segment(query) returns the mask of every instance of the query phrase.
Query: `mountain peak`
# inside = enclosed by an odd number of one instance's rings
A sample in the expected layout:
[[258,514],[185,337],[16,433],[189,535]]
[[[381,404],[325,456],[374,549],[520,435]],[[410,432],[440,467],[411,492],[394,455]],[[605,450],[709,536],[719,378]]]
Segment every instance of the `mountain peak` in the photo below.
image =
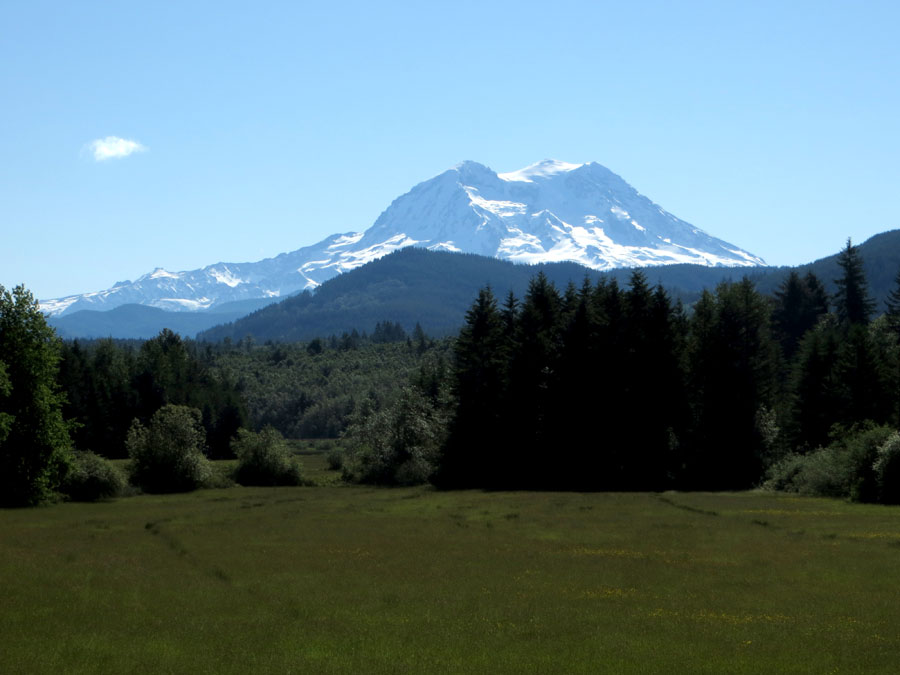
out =
[[545,159],[517,171],[497,174],[503,180],[513,182],[534,182],[535,179],[543,179],[552,177],[561,173],[568,173],[584,165],[582,164],[574,164],[552,159]]
[[411,246],[484,255],[521,263],[573,261],[594,269],[691,263],[712,266],[763,266],[764,261],[681,220],[655,204],[607,168],[594,162],[580,165],[547,158],[520,170],[499,174],[483,164],[469,160],[413,187],[409,192],[396,198],[367,231],[331,236],[316,244],[258,262],[215,264],[199,270],[173,273],[160,267],[131,284],[119,284],[105,291],[42,302],[43,310],[55,314],[135,303],[195,312],[235,301],[280,297],[317,286],[328,279],[401,248]]
[[496,180],[496,173],[488,167],[478,162],[470,160],[466,160],[456,165],[450,170],[456,172],[464,181],[475,181]]
[[470,160],[465,160],[460,162],[453,167],[453,169],[459,171],[472,170],[485,171],[483,170],[491,171],[487,166],[476,161]]

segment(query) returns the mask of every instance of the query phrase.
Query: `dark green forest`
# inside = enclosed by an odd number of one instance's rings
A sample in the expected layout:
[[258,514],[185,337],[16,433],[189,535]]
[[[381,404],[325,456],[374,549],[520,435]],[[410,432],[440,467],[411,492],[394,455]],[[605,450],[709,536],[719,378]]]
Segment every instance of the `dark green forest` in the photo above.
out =
[[379,482],[400,483],[427,475],[436,485],[451,488],[601,490],[734,490],[766,484],[782,489],[884,502],[898,502],[900,383],[898,348],[900,290],[893,291],[882,315],[877,318],[859,250],[848,242],[838,259],[832,294],[814,273],[790,272],[771,296],[761,294],[747,277],[703,292],[689,312],[660,286],[650,287],[643,271],[633,271],[626,287],[605,278],[560,290],[541,273],[533,278],[524,297],[496,298],[489,287],[481,290],[456,341],[448,396],[431,390],[403,398],[389,414],[353,425],[347,434],[357,456],[357,475]]
[[[810,270],[790,270],[768,295],[750,278],[718,283],[687,306],[638,269],[624,282],[603,274],[559,287],[540,270],[520,297],[511,290],[498,299],[489,285],[477,291],[457,337],[433,339],[417,324],[409,333],[401,320],[379,320],[370,334],[353,330],[300,342],[226,337],[220,342],[191,341],[166,329],[150,341],[61,341],[47,325],[27,290],[3,291],[0,329],[0,445],[5,503],[38,503],[62,485],[75,457],[89,468],[104,458],[128,457],[167,420],[191,440],[193,457],[232,458],[238,447],[277,447],[283,455],[282,438],[341,438],[345,479],[380,484],[432,483],[447,488],[595,490],[724,490],[761,486],[870,501],[900,502],[900,277],[882,306],[873,299],[860,250],[849,243],[835,260],[835,278],[823,279]],[[235,443],[240,431],[263,433]]]

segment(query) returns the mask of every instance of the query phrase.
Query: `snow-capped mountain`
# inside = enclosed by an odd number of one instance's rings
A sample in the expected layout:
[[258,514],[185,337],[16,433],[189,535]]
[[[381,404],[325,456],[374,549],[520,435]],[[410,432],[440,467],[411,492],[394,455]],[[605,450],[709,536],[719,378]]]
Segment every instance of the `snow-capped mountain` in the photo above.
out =
[[192,311],[207,310],[228,302],[258,298],[277,298],[319,285],[323,281],[406,246],[480,254],[523,263],[574,261],[595,269],[689,263],[711,266],[753,266],[766,264],[760,258],[711,236],[669,213],[639,193],[615,173],[596,163],[573,164],[548,159],[518,171],[499,174],[476,162],[466,161],[419,185],[395,200],[367,231],[333,235],[314,245],[254,263],[220,263],[198,270],[174,273],[159,269],[132,282],[121,282],[107,290],[40,302],[43,310],[54,316],[83,309],[108,309],[135,302],[170,310]]

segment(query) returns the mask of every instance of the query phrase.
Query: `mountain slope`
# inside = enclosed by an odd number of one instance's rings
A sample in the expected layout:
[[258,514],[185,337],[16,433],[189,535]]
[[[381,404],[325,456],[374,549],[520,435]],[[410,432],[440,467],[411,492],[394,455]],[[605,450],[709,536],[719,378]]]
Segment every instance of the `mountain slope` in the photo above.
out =
[[[634,270],[621,268],[602,272],[569,262],[521,265],[484,256],[409,248],[389,255],[326,282],[313,293],[307,292],[261,309],[235,322],[207,330],[197,335],[200,340],[218,341],[228,337],[235,340],[251,335],[258,341],[270,340],[288,342],[358,330],[371,332],[378,321],[398,322],[409,330],[418,322],[428,334],[437,336],[456,333],[463,322],[463,318],[480,288],[489,284],[501,305],[510,290],[521,300],[533,275],[542,272],[561,289],[571,281],[579,286],[586,277],[594,284],[602,276],[615,278],[624,285]],[[695,265],[672,265],[645,270],[651,283],[676,281],[690,288],[677,287],[673,293],[689,300],[694,299],[700,290],[732,276],[736,270]]]
[[395,200],[367,231],[333,235],[314,245],[254,263],[218,263],[199,270],[173,273],[162,269],[102,291],[41,302],[42,309],[51,315],[62,315],[85,309],[107,309],[126,304],[140,304],[176,311],[202,311],[233,301],[260,298],[274,300],[299,291],[314,288],[326,280],[402,248],[413,246],[434,250],[473,253],[521,263],[576,262],[596,270],[635,266],[693,263],[711,266],[763,266],[762,259],[709,235],[663,210],[605,167],[595,163],[579,165],[547,160],[518,171],[501,174],[470,160],[416,186]]
[[[571,281],[578,286],[586,276],[593,284],[602,276],[626,286],[633,270],[624,267],[600,272],[572,263],[550,263],[535,265],[517,265],[487,257],[406,248],[325,283],[314,293],[305,293],[259,310],[240,320],[202,332],[198,338],[215,341],[230,337],[236,340],[250,334],[258,340],[293,341],[357,330],[371,331],[378,321],[392,320],[410,329],[418,322],[430,335],[454,334],[463,323],[465,314],[480,288],[489,284],[501,304],[510,290],[521,300],[533,275],[542,270],[560,289]],[[731,268],[684,264],[643,268],[649,283],[663,285],[673,297],[689,303],[697,299],[704,288],[713,289],[718,283],[748,276],[762,293],[773,294],[792,269],[816,274],[831,292],[835,291],[834,280],[841,275],[836,254],[796,268]],[[900,266],[900,229],[871,237],[859,247],[872,294],[881,313]]]
[[[431,335],[456,333],[478,290],[488,283],[501,303],[510,290],[521,299],[532,276],[541,270],[560,288],[570,281],[580,284],[587,275],[593,284],[601,275],[625,285],[633,270],[622,268],[600,272],[572,263],[555,263],[535,266],[514,264],[487,257],[407,248],[323,283],[314,293],[304,293],[268,306],[240,319],[206,313],[165,312],[151,307],[129,306],[127,320],[118,324],[109,321],[114,312],[77,312],[69,316],[49,318],[65,337],[152,337],[165,326],[189,336],[211,325],[182,324],[185,320],[201,319],[215,323],[233,321],[200,333],[201,339],[220,340],[227,336],[237,340],[251,333],[258,340],[303,340],[357,330],[370,332],[378,321],[399,322],[409,330],[418,322]],[[791,269],[814,272],[833,293],[835,280],[840,274],[836,254],[796,268],[713,268],[696,265],[673,265],[643,269],[651,284],[661,283],[673,296],[689,303],[696,299],[703,288],[714,288],[717,283],[748,275],[762,292],[772,294]],[[874,236],[860,246],[866,272],[880,313],[900,266],[900,230]]]

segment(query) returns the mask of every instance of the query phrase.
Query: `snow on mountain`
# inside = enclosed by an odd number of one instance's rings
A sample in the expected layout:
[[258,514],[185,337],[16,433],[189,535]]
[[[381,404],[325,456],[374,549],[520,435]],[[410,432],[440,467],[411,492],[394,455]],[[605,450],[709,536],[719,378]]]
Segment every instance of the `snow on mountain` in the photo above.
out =
[[764,260],[714,237],[672,215],[636,191],[620,177],[598,163],[576,164],[546,160],[517,171],[498,174],[478,162],[466,161],[418,185],[394,201],[365,232],[335,234],[314,245],[254,263],[218,263],[199,270],[172,273],[159,268],[133,282],[121,282],[107,290],[40,302],[43,310],[54,316],[84,309],[108,309],[131,302],[177,311],[199,311],[237,300],[283,296],[314,287],[332,277],[406,246],[481,254],[523,263],[574,261],[595,269],[689,263],[713,266],[764,266]]

